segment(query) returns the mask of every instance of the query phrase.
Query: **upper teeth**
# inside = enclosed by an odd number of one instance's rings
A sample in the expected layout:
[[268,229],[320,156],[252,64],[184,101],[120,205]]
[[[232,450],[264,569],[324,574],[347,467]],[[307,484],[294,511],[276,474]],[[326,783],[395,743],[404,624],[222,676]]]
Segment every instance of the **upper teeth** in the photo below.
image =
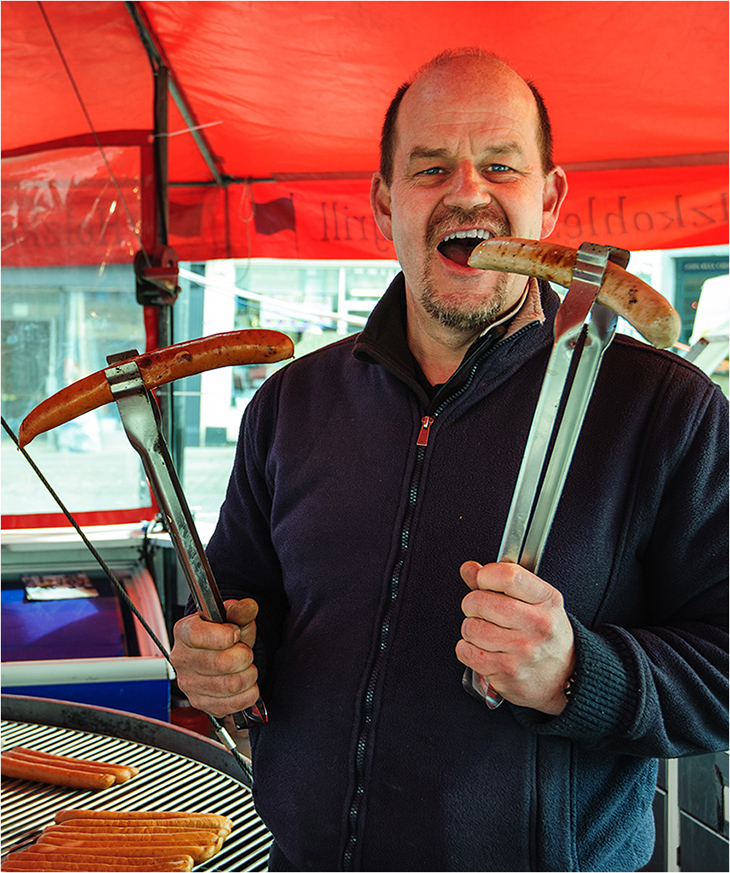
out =
[[488,239],[492,236],[490,232],[484,229],[472,229],[470,230],[463,230],[452,233],[443,238],[443,242],[449,241],[455,239],[477,238],[482,239]]

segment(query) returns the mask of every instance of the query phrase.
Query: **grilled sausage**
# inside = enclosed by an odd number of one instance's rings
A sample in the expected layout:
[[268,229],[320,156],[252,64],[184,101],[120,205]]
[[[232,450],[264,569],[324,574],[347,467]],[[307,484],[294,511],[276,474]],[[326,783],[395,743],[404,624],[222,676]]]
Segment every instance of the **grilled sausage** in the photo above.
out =
[[122,870],[131,873],[149,871],[178,873],[188,873],[193,869],[194,861],[189,855],[179,854],[156,857],[119,857],[112,854],[98,854],[83,861],[74,853],[39,851],[32,847],[28,849],[10,854],[0,866],[1,871],[28,871],[28,873],[39,873],[47,871],[78,871],[78,873],[117,873]]
[[201,843],[188,842],[172,838],[166,838],[162,841],[157,841],[152,838],[145,839],[131,835],[115,840],[105,840],[95,835],[91,836],[82,835],[78,838],[50,835],[46,837],[44,832],[35,845],[38,850],[53,852],[61,850],[66,854],[75,854],[81,856],[106,854],[120,857],[162,857],[172,855],[188,855],[197,863],[210,859],[220,850],[221,842]]
[[[130,358],[138,364],[145,386],[153,389],[178,379],[220,367],[258,363],[273,363],[293,356],[293,344],[290,338],[280,332],[268,330],[242,330],[212,335],[181,343]],[[113,396],[104,370],[100,370],[62,389],[39,404],[21,423],[18,436],[20,448],[24,447],[36,436],[112,401]]]
[[108,773],[112,775],[116,783],[124,783],[139,773],[139,768],[130,766],[113,764],[104,762],[64,756],[54,754],[23,747],[14,747],[13,749],[2,754],[15,759],[31,761],[52,766],[71,767],[80,770],[95,772]]
[[6,777],[82,789],[99,790],[110,787],[115,781],[113,774],[90,771],[66,766],[53,766],[41,763],[36,760],[27,760],[3,754],[0,757],[0,773]]
[[225,829],[230,833],[233,827],[233,822],[225,816],[216,814],[200,813],[181,811],[155,811],[151,810],[127,811],[75,808],[68,808],[57,811],[55,818],[56,823],[82,819],[88,820],[89,825],[98,824],[103,827],[111,819],[132,823],[149,822],[160,824],[179,823],[185,819],[200,822],[202,827],[220,828]]
[[89,825],[84,823],[90,819],[73,819],[50,826],[47,830],[57,835],[66,835],[70,834],[87,836],[128,835],[150,835],[168,837],[177,837],[182,835],[202,841],[210,841],[227,837],[230,832],[228,828],[210,826],[206,827],[199,827],[194,823],[188,825],[189,819],[181,819],[179,824],[157,822],[145,819],[134,823],[116,819],[105,819],[103,824]]
[[[597,298],[600,303],[626,319],[648,342],[659,348],[669,348],[678,340],[681,328],[680,317],[667,300],[650,286],[610,261],[606,268],[602,286]],[[577,250],[549,242],[523,239],[495,238],[484,241],[473,250],[469,259],[469,265],[477,268],[532,276],[550,281],[565,287],[570,286],[577,255]]]
[[141,831],[150,828],[154,828],[170,830],[207,830],[226,835],[230,834],[232,828],[230,823],[222,824],[217,820],[223,817],[210,816],[170,818],[159,818],[149,817],[134,819],[128,819],[121,817],[123,813],[118,817],[105,817],[93,818],[89,817],[67,818],[55,826],[60,827],[70,827],[78,831],[87,831],[91,833],[100,833],[112,828],[135,828]]

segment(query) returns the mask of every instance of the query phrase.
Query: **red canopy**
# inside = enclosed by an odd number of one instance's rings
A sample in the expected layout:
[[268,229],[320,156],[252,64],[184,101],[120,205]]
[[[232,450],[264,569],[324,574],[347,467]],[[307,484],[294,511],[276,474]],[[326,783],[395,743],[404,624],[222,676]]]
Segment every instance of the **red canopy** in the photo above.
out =
[[5,265],[127,261],[133,251],[149,243],[148,220],[155,207],[148,193],[154,166],[152,144],[155,70],[166,66],[171,82],[167,126],[170,225],[167,240],[182,260],[237,257],[393,258],[391,246],[375,230],[368,201],[369,179],[378,162],[377,146],[383,113],[394,91],[419,65],[444,48],[478,44],[499,54],[542,89],[554,123],[557,159],[568,171],[571,190],[553,239],[569,244],[587,239],[637,250],[727,243],[728,3],[720,2],[260,2],[2,2],[3,251]]

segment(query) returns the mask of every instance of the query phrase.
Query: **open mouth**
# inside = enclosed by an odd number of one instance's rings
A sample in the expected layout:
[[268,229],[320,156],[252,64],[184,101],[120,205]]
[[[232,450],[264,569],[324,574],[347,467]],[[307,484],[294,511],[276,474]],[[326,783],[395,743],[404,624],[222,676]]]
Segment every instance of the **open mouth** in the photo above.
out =
[[439,252],[446,258],[462,266],[468,266],[468,260],[473,250],[480,242],[493,236],[490,232],[484,229],[471,229],[452,232],[443,238],[437,247]]

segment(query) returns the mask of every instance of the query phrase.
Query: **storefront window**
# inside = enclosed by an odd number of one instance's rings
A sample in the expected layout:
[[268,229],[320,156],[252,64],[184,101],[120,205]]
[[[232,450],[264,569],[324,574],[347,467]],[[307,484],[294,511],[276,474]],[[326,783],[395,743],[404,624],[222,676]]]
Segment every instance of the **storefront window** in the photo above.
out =
[[[396,262],[305,262],[259,260],[255,261],[224,261],[181,266],[182,290],[174,308],[174,333],[176,341],[231,330],[262,328],[283,331],[294,341],[296,358],[361,329],[369,313],[399,269]],[[176,462],[187,498],[198,522],[214,523],[225,493],[233,461],[235,446],[244,409],[264,380],[286,362],[267,365],[255,365],[215,370],[176,383],[175,398]]]
[[[142,311],[134,294],[134,276],[131,266],[109,266],[102,271],[94,267],[3,268],[2,277],[2,409],[4,419],[16,434],[23,418],[40,402],[66,385],[108,365],[105,356],[135,348],[143,350],[145,345]],[[126,440],[115,405],[107,405],[38,436],[26,449],[65,504],[74,512],[93,512],[151,505],[139,458]],[[1,443],[2,515],[36,515],[61,511],[3,429]]]

